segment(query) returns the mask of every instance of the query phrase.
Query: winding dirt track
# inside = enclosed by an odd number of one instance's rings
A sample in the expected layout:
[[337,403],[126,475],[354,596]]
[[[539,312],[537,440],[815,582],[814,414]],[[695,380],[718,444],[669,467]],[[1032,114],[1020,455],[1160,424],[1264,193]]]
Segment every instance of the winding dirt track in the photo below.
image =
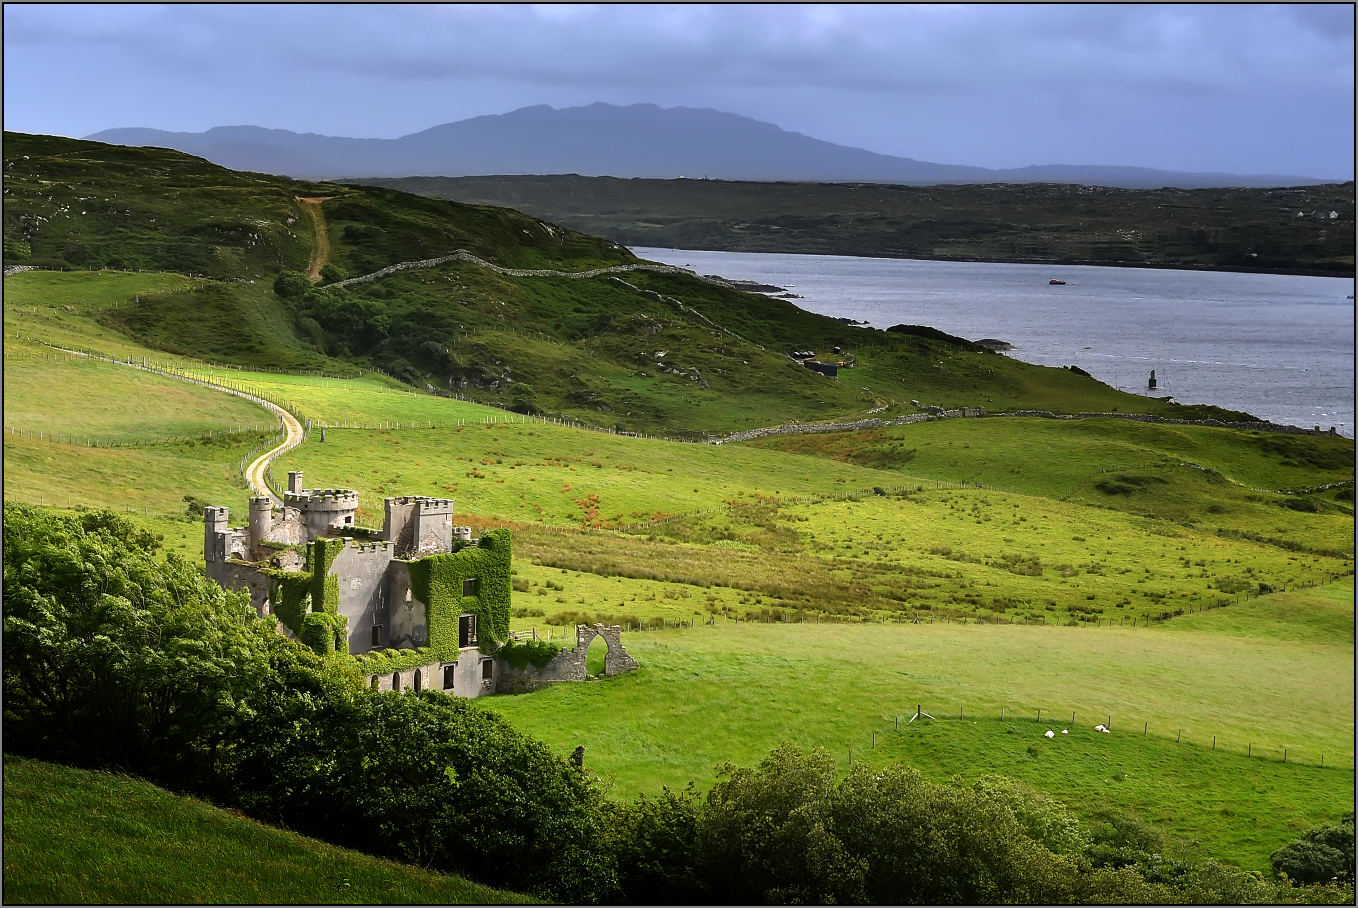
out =
[[287,437],[283,442],[258,457],[246,469],[246,478],[252,489],[257,495],[270,497],[277,502],[278,498],[269,488],[265,478],[266,471],[270,463],[277,457],[300,444],[304,438],[303,426],[292,414],[272,403],[249,395],[249,399],[269,409],[279,417],[287,432]]
[[319,279],[321,268],[329,261],[330,249],[327,226],[321,205],[321,203],[332,197],[295,197],[312,220],[314,241],[310,260],[307,267],[307,277],[314,282]]

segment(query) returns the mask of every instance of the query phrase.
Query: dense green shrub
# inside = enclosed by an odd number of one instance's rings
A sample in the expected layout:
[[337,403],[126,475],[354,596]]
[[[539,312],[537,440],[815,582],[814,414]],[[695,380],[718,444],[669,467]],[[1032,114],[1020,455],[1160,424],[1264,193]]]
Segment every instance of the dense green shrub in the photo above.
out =
[[516,669],[523,671],[530,664],[541,670],[563,650],[561,645],[538,639],[533,639],[521,642],[509,641],[496,651],[495,655]]
[[1292,880],[1305,884],[1320,883],[1336,880],[1350,885],[1354,882],[1355,860],[1355,835],[1354,812],[1350,810],[1339,823],[1317,825],[1270,855],[1274,872],[1284,873]]
[[516,412],[530,415],[538,412],[539,406],[535,389],[529,384],[525,382],[516,382],[511,388],[512,409]]
[[29,244],[21,241],[5,238],[3,241],[3,258],[5,262],[21,262],[28,261],[31,256],[31,248]]
[[313,612],[306,615],[302,622],[302,629],[298,638],[320,656],[348,655],[348,621],[346,616],[329,614],[322,612]]
[[696,904],[709,900],[708,889],[700,875],[697,850],[697,828],[702,802],[691,782],[683,792],[675,792],[666,787],[657,798],[652,799],[643,794],[634,803],[606,802],[606,847],[615,857],[621,903]]
[[312,284],[305,274],[299,272],[286,270],[279,273],[274,282],[273,289],[277,295],[291,299],[299,299],[312,288]]
[[321,278],[324,283],[329,284],[346,279],[348,275],[344,269],[333,263],[328,263],[322,266],[319,273]]

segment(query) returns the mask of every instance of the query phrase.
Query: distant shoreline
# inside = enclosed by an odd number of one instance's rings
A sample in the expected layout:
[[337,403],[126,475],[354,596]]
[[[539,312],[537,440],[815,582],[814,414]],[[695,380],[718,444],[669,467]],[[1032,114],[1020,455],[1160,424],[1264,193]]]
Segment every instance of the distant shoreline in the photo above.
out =
[[1102,260],[1059,260],[1012,257],[1002,258],[986,258],[891,254],[887,252],[869,255],[820,252],[783,252],[768,250],[702,248],[693,247],[627,245],[634,255],[637,248],[664,248],[679,251],[710,252],[726,252],[738,254],[801,255],[821,255],[842,258],[863,258],[984,264],[1009,264],[1042,265],[1054,268],[1082,266],[1211,272],[1266,274],[1325,277],[1353,279],[1358,276],[1358,270],[1343,272],[1308,269],[1293,269],[1184,263],[1148,263]]

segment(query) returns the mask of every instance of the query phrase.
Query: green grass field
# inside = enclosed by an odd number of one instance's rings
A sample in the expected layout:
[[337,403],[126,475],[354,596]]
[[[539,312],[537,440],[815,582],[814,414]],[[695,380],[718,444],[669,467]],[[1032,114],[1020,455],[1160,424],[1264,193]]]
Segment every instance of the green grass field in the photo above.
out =
[[152,442],[163,438],[252,429],[272,431],[274,418],[259,407],[242,399],[166,377],[139,372],[124,366],[54,353],[55,360],[5,358],[4,402],[6,427],[39,433],[120,442]]
[[351,851],[268,826],[191,798],[177,796],[138,779],[6,756],[4,763],[4,902],[16,904],[523,904],[531,898]]
[[[641,671],[601,682],[558,686],[534,694],[477,701],[564,752],[585,745],[588,765],[613,781],[619,797],[715,781],[713,770],[725,761],[751,766],[782,740],[825,747],[840,760],[901,760],[938,779],[1000,773],[1031,781],[1079,810],[1111,805],[1136,810],[1178,834],[1201,842],[1204,853],[1254,870],[1267,867],[1267,854],[1316,821],[1335,819],[1353,798],[1353,583],[1277,595],[1148,628],[740,623],[626,635],[625,644],[642,665]],[[908,723],[918,703],[938,720]],[[1090,730],[1111,715],[1114,732],[1107,736]]]

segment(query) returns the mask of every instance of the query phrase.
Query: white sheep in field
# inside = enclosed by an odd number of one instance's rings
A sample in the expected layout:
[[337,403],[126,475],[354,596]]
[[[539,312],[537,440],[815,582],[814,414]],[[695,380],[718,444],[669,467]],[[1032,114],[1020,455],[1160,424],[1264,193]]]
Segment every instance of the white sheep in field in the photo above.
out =
[[1055,732],[1051,730],[1047,730],[1045,734],[1045,738],[1051,739],[1055,737]]
[[1063,729],[1062,734],[1069,734],[1068,729]]
[[1104,725],[1100,724],[1094,727],[1094,731],[1103,732],[1106,730]]

